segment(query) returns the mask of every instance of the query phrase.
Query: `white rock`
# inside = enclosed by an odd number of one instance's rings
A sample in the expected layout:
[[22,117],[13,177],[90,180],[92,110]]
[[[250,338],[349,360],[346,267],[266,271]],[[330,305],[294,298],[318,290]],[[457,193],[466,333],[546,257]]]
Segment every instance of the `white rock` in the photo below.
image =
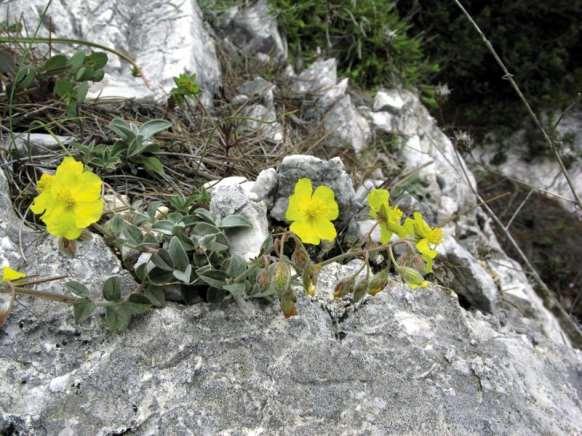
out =
[[231,252],[247,260],[251,260],[259,255],[263,244],[270,234],[268,224],[266,206],[264,202],[252,200],[247,193],[252,193],[255,198],[256,194],[252,191],[254,184],[230,178],[222,180],[210,189],[211,194],[210,211],[214,216],[223,217],[234,214],[240,214],[246,217],[251,224],[251,228],[244,228],[228,230],[227,235]]
[[493,279],[475,257],[454,239],[448,235],[443,242],[438,247],[439,254],[445,259],[447,264],[452,266],[454,273],[454,280],[453,289],[459,294],[463,295],[474,307],[487,312],[494,312],[498,298],[498,289]]
[[375,98],[373,107],[374,111],[382,111],[386,110],[395,112],[399,112],[403,108],[407,102],[401,90],[395,89],[390,90],[381,90],[377,93]]
[[337,84],[337,61],[333,58],[323,60],[317,60],[308,68],[299,74],[293,83],[291,88],[293,92],[299,95],[311,94],[322,95],[332,89]]
[[350,96],[346,95],[335,104],[324,117],[324,127],[329,136],[327,141],[332,145],[338,147],[351,147],[357,153],[362,151],[368,144],[371,139],[371,129],[365,117],[357,110],[353,104]]
[[[72,38],[96,42],[128,54],[135,60],[142,70],[143,78],[132,77],[130,65],[108,52],[109,61],[107,70],[109,74],[104,82],[95,86],[91,92],[92,96],[146,99],[155,98],[163,101],[174,86],[173,78],[187,71],[195,74],[203,92],[203,101],[208,103],[221,84],[221,73],[214,42],[208,33],[202,18],[202,14],[195,0],[172,2],[157,2],[154,6],[149,2],[138,2],[131,0],[69,0],[52,3],[47,12],[46,19],[51,21],[57,35],[62,38]],[[3,20],[15,21],[23,17],[27,29],[35,29],[39,21],[39,12],[44,10],[47,4],[46,0],[28,0],[20,2],[1,2],[0,11]],[[53,53],[62,50],[69,53],[73,50],[70,45],[52,44]],[[41,26],[39,36],[49,36],[45,26]]]

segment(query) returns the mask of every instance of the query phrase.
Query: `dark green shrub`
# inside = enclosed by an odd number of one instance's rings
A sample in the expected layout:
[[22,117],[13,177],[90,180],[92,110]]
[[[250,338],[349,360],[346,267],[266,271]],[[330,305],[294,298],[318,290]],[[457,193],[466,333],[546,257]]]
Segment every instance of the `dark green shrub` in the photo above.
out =
[[365,87],[374,87],[380,85],[400,84],[422,88],[428,81],[429,76],[438,70],[437,65],[429,62],[423,54],[421,38],[408,36],[408,24],[400,18],[394,4],[385,0],[307,0],[303,1],[289,0],[270,0],[270,4],[278,19],[280,27],[287,37],[292,55],[297,59],[312,61],[317,55],[319,49],[324,54],[338,58],[339,70],[344,74],[349,76],[359,85]]
[[[531,0],[463,0],[463,4],[471,14],[495,47],[529,100],[535,108],[547,110],[561,109],[571,103],[576,93],[582,90],[582,27],[579,22],[582,15],[582,2],[567,0],[539,1]],[[487,129],[493,125],[514,128],[523,122],[525,113],[513,90],[481,39],[453,1],[425,0],[400,0],[397,5],[401,14],[410,14],[414,30],[424,32],[426,39],[424,50],[442,66],[436,80],[448,83],[453,90],[448,111],[456,120]]]

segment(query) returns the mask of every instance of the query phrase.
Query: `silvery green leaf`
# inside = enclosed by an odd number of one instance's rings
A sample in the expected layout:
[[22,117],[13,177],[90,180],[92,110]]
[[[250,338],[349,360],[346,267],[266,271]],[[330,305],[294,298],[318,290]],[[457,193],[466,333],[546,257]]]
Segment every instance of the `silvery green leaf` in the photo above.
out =
[[105,282],[103,286],[103,297],[109,301],[116,302],[121,300],[121,281],[119,277],[115,276],[108,278]]
[[146,122],[140,127],[139,131],[139,135],[146,141],[158,133],[169,129],[172,125],[171,123],[165,120],[159,119],[155,119]]
[[180,239],[174,236],[170,241],[167,249],[172,260],[173,264],[177,270],[184,271],[186,270],[186,267],[190,265],[189,259],[183,244]]
[[247,228],[252,227],[252,225],[247,218],[242,215],[236,214],[238,215],[232,215],[224,217],[221,221],[220,226],[222,228]]
[[65,287],[72,293],[76,296],[81,298],[85,298],[89,296],[89,291],[86,286],[76,281],[70,281],[65,283]]

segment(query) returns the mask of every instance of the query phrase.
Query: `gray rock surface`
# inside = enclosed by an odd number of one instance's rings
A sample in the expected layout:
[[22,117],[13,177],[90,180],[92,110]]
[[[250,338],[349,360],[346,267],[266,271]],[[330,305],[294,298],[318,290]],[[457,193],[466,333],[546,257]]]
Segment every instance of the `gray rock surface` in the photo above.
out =
[[[132,77],[130,66],[110,53],[106,79],[93,87],[90,95],[103,97],[150,98],[165,99],[169,90],[174,86],[173,78],[186,71],[195,73],[204,93],[204,101],[209,102],[220,85],[221,75],[213,41],[207,32],[196,0],[173,0],[153,3],[134,0],[54,0],[43,23],[50,19],[54,27],[53,36],[91,41],[119,50],[132,56],[142,69],[145,80]],[[47,5],[46,0],[0,2],[0,15],[2,19],[15,20],[22,16],[28,29],[35,29],[41,12]],[[46,24],[41,27],[40,36],[47,36]],[[54,44],[53,49],[67,49],[67,47]]]
[[367,146],[371,139],[372,133],[367,119],[353,103],[351,97],[347,95],[348,79],[343,79],[338,84],[337,67],[337,62],[334,58],[317,60],[297,76],[292,78],[290,90],[296,97],[305,97],[305,117],[309,119],[321,120],[325,131],[327,135],[326,142],[330,145],[340,148],[351,148],[356,152],[360,152]]
[[[335,311],[299,297],[299,315],[285,321],[276,306],[258,306],[249,320],[235,304],[180,306],[171,304],[134,321],[129,332],[115,337],[91,326],[64,331],[52,327],[43,314],[38,321],[46,323],[32,328],[21,311],[9,321],[10,334],[0,332],[0,430],[24,434],[88,434],[101,435],[127,433],[139,435],[208,434],[571,434],[582,432],[582,359],[579,352],[550,342],[532,343],[527,337],[500,326],[493,317],[463,311],[454,296],[441,289],[433,288],[413,292],[394,283],[384,292],[347,311]],[[322,289],[332,277],[354,271],[355,265],[339,267],[332,265],[321,273]]]
[[[576,212],[578,216],[582,218],[582,214],[576,206],[573,194],[554,157],[539,157],[528,163],[521,157],[527,154],[526,148],[520,135],[516,135],[509,146],[503,146],[506,153],[505,160],[499,165],[491,164],[497,151],[492,147],[475,150],[472,157],[478,164],[504,175],[513,180],[543,192],[548,192],[560,201],[566,210]],[[582,166],[579,161],[575,162],[567,170],[578,195],[582,198]],[[582,137],[582,128],[580,128],[578,137]]]
[[227,235],[232,253],[240,256],[246,260],[256,258],[260,253],[263,244],[270,234],[267,217],[267,208],[264,202],[256,201],[257,195],[253,192],[254,182],[249,182],[241,177],[233,177],[224,179],[217,183],[209,182],[206,186],[211,195],[210,212],[217,217],[223,217],[234,214],[240,214],[246,217],[253,227],[228,230]]
[[281,36],[278,30],[276,21],[270,12],[267,0],[259,0],[247,6],[234,6],[220,16],[217,22],[220,34],[231,42],[246,54],[255,55],[259,54],[268,56],[268,60],[273,60],[276,62],[281,62],[287,59],[287,45],[285,40]]
[[280,144],[284,138],[284,133],[282,125],[277,120],[277,116],[275,110],[264,106],[260,104],[254,104],[243,109],[242,114],[244,119],[241,125],[240,132],[243,134],[251,134],[262,140],[268,141],[275,144]]
[[441,261],[446,262],[453,272],[453,282],[451,286],[459,295],[463,295],[473,306],[485,312],[491,312],[495,310],[499,291],[495,282],[491,276],[487,271],[471,253],[461,245],[453,237],[447,237],[438,248]]
[[367,146],[371,139],[371,130],[366,119],[358,110],[354,105],[350,96],[346,95],[336,102],[324,117],[324,123],[325,129],[329,136],[326,142],[338,147],[351,147],[357,153],[362,151]]
[[335,58],[321,59],[316,61],[298,75],[294,80],[291,88],[292,92],[300,96],[310,95],[322,95],[337,84],[337,62]]
[[345,169],[341,159],[337,157],[327,161],[308,155],[291,155],[285,157],[278,169],[278,185],[275,197],[274,207],[271,211],[271,217],[283,222],[288,203],[288,198],[292,193],[297,180],[301,178],[311,178],[314,188],[322,184],[329,186],[333,190],[340,209],[339,224],[346,224],[354,213],[355,201],[355,193],[352,181]]

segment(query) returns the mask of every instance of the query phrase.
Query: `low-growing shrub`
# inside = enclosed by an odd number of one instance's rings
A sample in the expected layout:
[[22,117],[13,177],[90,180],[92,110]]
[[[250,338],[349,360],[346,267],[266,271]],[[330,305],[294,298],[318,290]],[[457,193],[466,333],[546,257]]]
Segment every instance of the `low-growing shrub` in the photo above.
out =
[[428,83],[429,77],[438,70],[437,65],[428,61],[423,52],[421,38],[409,35],[409,26],[406,21],[400,18],[393,2],[382,0],[334,0],[330,1],[314,0],[299,1],[289,0],[270,0],[270,4],[277,18],[281,29],[287,37],[292,56],[309,62],[321,53],[338,58],[340,71],[351,78],[362,87],[374,87],[382,85],[397,85],[412,86],[421,88]]

